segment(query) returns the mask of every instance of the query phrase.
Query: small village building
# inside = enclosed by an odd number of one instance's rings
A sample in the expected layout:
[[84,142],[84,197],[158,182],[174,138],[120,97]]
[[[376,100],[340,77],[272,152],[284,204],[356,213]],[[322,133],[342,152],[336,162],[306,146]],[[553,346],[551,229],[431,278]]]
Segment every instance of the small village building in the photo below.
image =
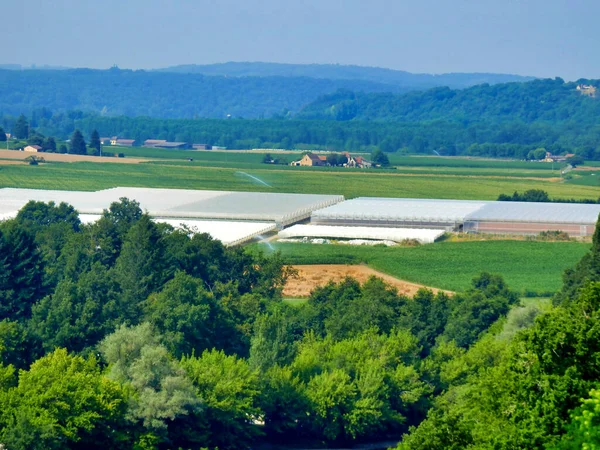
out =
[[591,85],[579,84],[576,89],[583,95],[591,97],[596,97],[597,93],[597,89],[595,86]]
[[354,157],[352,156],[347,152],[344,153],[347,159],[347,163],[344,165],[347,167],[365,168],[369,168],[372,167],[372,163],[368,161],[361,156]]
[[192,147],[193,149],[198,150],[209,150],[210,148],[211,147],[207,144],[193,144]]
[[100,137],[100,143],[103,145],[109,145],[111,140],[111,138],[109,137]]
[[322,166],[326,165],[326,158],[325,156],[321,156],[311,153],[306,153],[308,154],[304,155],[300,161],[299,165],[302,166]]
[[575,156],[575,154],[570,153],[563,155],[554,155],[549,152],[546,152],[546,157],[541,161],[544,162],[565,162],[567,159]]
[[157,146],[158,145],[163,144],[167,142],[167,140],[148,139],[144,141],[143,146],[146,147],[153,148]]
[[33,153],[42,152],[42,147],[37,145],[29,145],[24,148],[24,151]]
[[183,142],[165,142],[158,144],[154,145],[154,148],[175,149],[190,149],[191,145],[187,143]]
[[134,145],[135,141],[134,139],[122,139],[115,136],[114,136],[110,138],[110,145],[115,146],[119,146],[130,147]]
[[120,146],[129,147],[133,146],[135,142],[135,140],[131,139],[117,139],[116,144],[116,145]]

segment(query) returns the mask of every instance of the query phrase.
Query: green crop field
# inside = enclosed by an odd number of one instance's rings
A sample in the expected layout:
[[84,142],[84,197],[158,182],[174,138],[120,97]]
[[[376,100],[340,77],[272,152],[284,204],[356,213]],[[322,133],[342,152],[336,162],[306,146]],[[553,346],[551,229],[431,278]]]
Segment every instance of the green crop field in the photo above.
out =
[[[480,175],[460,175],[438,174],[432,169],[431,173],[383,173],[375,171],[334,171],[254,169],[152,164],[120,164],[80,162],[76,163],[50,163],[37,166],[19,165],[0,166],[0,187],[78,190],[94,190],[120,186],[229,190],[243,190],[298,193],[341,194],[349,198],[364,196],[431,198],[480,199],[496,199],[499,194],[532,189],[544,189],[551,197],[584,199],[598,197],[598,186],[572,184],[541,178],[508,177]],[[271,187],[264,186],[247,175],[258,177]]]
[[[415,247],[368,247],[358,246],[278,243],[274,243],[274,251],[280,251],[286,264],[367,264],[373,268],[401,279],[443,289],[458,291],[468,288],[473,277],[484,271],[501,274],[512,289],[522,293],[536,293],[542,295],[554,292],[560,288],[562,281],[561,275],[565,269],[574,266],[589,249],[589,244],[572,242],[494,241],[480,241],[478,242],[443,242]],[[254,244],[248,248],[251,252],[259,250],[267,253],[271,251],[263,244]]]

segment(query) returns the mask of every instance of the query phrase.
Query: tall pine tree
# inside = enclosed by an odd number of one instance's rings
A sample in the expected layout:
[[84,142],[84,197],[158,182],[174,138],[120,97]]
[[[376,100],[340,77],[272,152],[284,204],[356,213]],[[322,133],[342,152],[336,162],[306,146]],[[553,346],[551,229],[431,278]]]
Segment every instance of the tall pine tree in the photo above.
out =
[[0,261],[0,320],[7,318],[13,320],[19,320],[31,317],[31,306],[44,295],[43,276],[43,265],[42,258],[35,242],[33,235],[22,227],[18,227],[15,222],[5,229],[4,235],[0,234],[0,250],[1,254]]
[[88,146],[89,150],[89,153],[96,156],[100,155],[101,145],[100,139],[98,131],[95,129],[91,132],[90,142]]
[[13,135],[18,139],[27,139],[29,135],[29,125],[25,117],[22,113],[17,120],[13,128]]
[[82,134],[77,128],[72,135],[70,145],[70,149],[69,153],[83,155],[87,154],[86,144]]

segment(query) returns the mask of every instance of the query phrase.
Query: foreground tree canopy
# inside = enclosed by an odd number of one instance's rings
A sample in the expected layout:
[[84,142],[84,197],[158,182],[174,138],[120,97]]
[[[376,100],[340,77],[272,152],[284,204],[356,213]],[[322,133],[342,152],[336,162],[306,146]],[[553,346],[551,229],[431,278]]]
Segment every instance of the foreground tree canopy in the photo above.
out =
[[361,285],[350,277],[315,289],[306,303],[296,307],[283,302],[281,291],[286,278],[293,275],[277,254],[269,257],[247,253],[243,248],[226,248],[205,234],[195,234],[152,222],[135,201],[122,199],[105,211],[98,222],[84,226],[72,206],[29,202],[13,220],[0,222],[0,442],[8,449],[91,449],[250,448],[256,445],[344,446],[362,442],[399,440],[402,449],[489,448],[581,448],[598,444],[600,432],[597,407],[600,373],[600,227],[596,232],[591,252],[565,276],[565,286],[551,302],[521,301],[498,275],[483,273],[475,278],[470,289],[452,296],[421,289],[411,300],[375,277]]

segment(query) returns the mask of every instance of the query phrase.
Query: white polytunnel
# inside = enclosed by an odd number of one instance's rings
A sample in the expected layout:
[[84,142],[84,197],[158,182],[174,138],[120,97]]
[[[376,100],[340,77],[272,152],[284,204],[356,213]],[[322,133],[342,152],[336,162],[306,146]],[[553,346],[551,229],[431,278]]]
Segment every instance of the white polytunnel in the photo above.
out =
[[432,243],[444,234],[444,230],[436,229],[418,229],[375,227],[343,226],[307,225],[294,225],[279,232],[278,237],[284,239],[288,238],[303,237],[351,239],[387,240],[389,241],[400,242],[413,239],[425,244]]

